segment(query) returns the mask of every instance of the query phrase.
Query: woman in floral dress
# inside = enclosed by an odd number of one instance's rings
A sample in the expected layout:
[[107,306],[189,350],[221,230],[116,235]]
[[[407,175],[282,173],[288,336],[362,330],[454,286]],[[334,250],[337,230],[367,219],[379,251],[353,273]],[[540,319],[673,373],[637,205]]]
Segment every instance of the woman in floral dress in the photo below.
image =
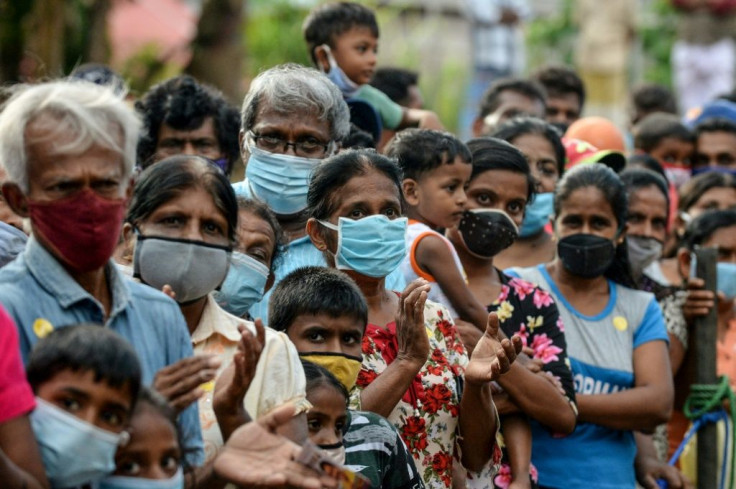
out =
[[308,193],[310,217],[307,230],[314,245],[324,252],[328,264],[344,271],[357,282],[369,305],[368,324],[363,342],[364,359],[357,386],[362,409],[384,415],[398,428],[413,457],[427,487],[444,489],[452,486],[453,464],[458,458],[467,469],[486,475],[479,478],[490,488],[492,474],[501,455],[494,440],[498,424],[490,384],[509,368],[521,346],[520,340],[498,340],[498,323],[495,314],[489,316],[489,326],[469,359],[446,308],[427,300],[428,283],[421,279],[411,283],[401,294],[385,289],[385,277],[402,262],[406,251],[404,237],[407,221],[401,217],[401,182],[398,167],[393,161],[372,151],[348,151],[324,161],[314,171]]
[[[571,433],[575,426],[577,412],[573,381],[567,358],[563,324],[554,301],[549,293],[519,278],[512,278],[494,267],[494,256],[511,244],[522,221],[527,202],[533,197],[534,181],[527,161],[517,149],[499,139],[479,138],[467,142],[473,157],[473,169],[467,193],[470,212],[448,236],[456,249],[466,272],[469,288],[480,302],[488,305],[488,311],[497,313],[502,331],[509,336],[517,334],[522,338],[525,353],[498,382],[502,392],[494,393],[494,399],[502,419],[502,435],[508,428],[508,417],[515,416],[528,417],[532,430],[545,430],[562,435]],[[504,447],[501,468],[494,480],[495,486],[501,488],[536,487],[537,477],[536,469],[529,465],[531,454],[531,433],[520,440],[518,434],[509,431],[505,444],[502,436],[499,444]],[[459,325],[467,345],[472,345],[480,333],[473,325]],[[530,480],[520,480],[519,474],[528,474]],[[526,368],[522,364],[527,357]]]

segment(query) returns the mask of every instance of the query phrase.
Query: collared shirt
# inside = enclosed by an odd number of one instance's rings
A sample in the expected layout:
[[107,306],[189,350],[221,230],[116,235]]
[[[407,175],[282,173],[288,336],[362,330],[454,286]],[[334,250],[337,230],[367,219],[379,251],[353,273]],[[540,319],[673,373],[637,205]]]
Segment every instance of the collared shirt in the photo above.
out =
[[[306,380],[297,350],[285,334],[266,327],[265,344],[256,367],[256,371],[245,396],[244,406],[251,418],[255,419],[286,403],[294,403],[298,415],[312,407],[306,399]],[[216,377],[231,363],[241,337],[237,325],[243,324],[255,335],[256,331],[253,323],[234,316],[223,310],[209,294],[200,322],[191,337],[195,354],[216,354],[222,361]],[[200,420],[205,446],[205,454],[207,462],[213,460],[224,444],[214,411],[212,402],[214,387],[214,381],[204,385],[205,395],[199,399]]]
[[[84,323],[95,323],[110,328],[131,343],[140,358],[143,384],[151,385],[158,370],[194,354],[186,323],[177,304],[163,293],[150,287],[125,279],[117,270],[112,261],[108,262],[105,269],[112,298],[111,310],[107,319],[102,304],[78,284],[65,269],[35,238],[30,238],[24,252],[17,259],[0,270],[0,301],[17,325],[21,354],[25,364],[35,343],[55,328]],[[179,421],[185,447],[189,450],[187,460],[197,466],[203,462],[203,448],[197,408],[195,403],[181,414]]]

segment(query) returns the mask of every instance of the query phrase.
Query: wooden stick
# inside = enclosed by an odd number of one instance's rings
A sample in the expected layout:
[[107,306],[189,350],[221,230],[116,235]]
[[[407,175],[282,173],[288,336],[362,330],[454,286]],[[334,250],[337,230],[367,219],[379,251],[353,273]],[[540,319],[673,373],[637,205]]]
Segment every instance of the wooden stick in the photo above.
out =
[[[716,360],[717,322],[717,298],[716,305],[712,308],[707,316],[697,318],[695,326],[695,383],[700,384],[713,384],[717,383]],[[710,423],[703,426],[697,436],[697,476],[699,489],[717,489],[719,476],[717,437],[716,425]],[[706,290],[716,292],[716,272],[717,252],[716,248],[700,248],[695,251],[696,261],[696,276],[704,280]]]

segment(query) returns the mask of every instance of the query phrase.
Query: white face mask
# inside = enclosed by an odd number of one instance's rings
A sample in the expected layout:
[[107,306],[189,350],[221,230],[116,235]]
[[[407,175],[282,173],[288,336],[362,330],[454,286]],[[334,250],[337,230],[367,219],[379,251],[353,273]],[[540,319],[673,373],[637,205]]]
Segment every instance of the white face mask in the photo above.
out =
[[30,416],[32,429],[39,445],[46,474],[52,487],[64,488],[73,487],[92,482],[97,482],[115,470],[114,457],[118,447],[127,437],[127,433],[116,434],[96,427],[39,398],[36,398],[36,407]]
[[652,263],[661,257],[663,245],[657,239],[641,236],[627,235],[626,239],[630,264],[633,274],[637,277],[641,276],[644,269]]
[[346,450],[343,442],[341,442],[331,445],[319,445],[319,447],[331,460],[340,465],[344,465],[345,462]]

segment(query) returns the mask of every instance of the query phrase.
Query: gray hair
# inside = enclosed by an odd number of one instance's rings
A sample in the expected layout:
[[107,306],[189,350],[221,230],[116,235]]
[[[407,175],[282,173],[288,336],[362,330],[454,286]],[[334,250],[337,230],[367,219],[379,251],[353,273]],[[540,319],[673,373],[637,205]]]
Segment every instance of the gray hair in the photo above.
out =
[[16,183],[26,193],[29,189],[26,131],[27,125],[46,117],[54,124],[44,124],[49,139],[60,141],[53,149],[59,154],[72,155],[81,154],[96,145],[119,153],[123,156],[125,185],[132,174],[136,159],[136,149],[140,123],[134,111],[128,107],[121,96],[114,93],[112,89],[83,81],[55,81],[26,87],[16,92],[6,103],[0,115],[0,162],[7,171],[9,181]]
[[252,82],[243,102],[241,122],[243,131],[249,131],[255,124],[259,105],[264,104],[279,114],[293,114],[297,117],[305,113],[316,113],[320,120],[327,121],[330,125],[330,136],[333,141],[341,142],[348,136],[350,129],[350,112],[339,89],[326,76],[315,69],[291,63],[274,67],[259,74]]

